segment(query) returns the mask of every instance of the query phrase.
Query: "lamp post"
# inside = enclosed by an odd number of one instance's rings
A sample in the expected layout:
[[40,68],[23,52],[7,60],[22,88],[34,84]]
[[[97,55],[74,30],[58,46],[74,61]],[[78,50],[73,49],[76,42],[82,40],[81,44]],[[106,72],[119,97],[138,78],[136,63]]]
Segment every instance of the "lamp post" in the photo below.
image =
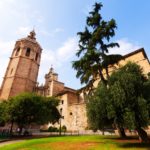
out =
[[59,134],[61,137],[61,118],[60,116],[59,122],[60,126],[59,127]]
[[61,119],[63,119],[62,112],[62,107],[60,110],[60,116],[61,116],[59,120],[59,126],[60,124],[59,129],[59,134],[61,137],[61,127],[62,129],[61,124]]

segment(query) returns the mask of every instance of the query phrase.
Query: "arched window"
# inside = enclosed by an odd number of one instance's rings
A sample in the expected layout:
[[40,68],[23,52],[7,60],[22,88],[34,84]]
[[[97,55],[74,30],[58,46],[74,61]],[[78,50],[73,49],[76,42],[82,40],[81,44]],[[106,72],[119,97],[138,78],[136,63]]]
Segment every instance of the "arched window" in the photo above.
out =
[[37,53],[36,52],[35,61],[39,60],[38,59],[39,54]]
[[20,51],[20,47],[18,48],[17,49],[15,55],[15,56],[19,56],[18,55]]
[[26,54],[25,54],[28,58],[30,55],[30,53],[31,49],[29,48],[26,49]]

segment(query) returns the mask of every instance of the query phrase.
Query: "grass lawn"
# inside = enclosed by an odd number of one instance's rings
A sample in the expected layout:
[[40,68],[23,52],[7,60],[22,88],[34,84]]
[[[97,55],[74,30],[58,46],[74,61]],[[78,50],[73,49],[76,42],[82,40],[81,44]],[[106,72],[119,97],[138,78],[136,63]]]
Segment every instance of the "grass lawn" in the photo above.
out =
[[122,140],[114,136],[103,136],[93,135],[91,136],[73,136],[55,137],[50,137],[46,138],[36,139],[25,140],[25,141],[12,144],[3,146],[4,147],[0,147],[0,150],[123,150],[121,149],[130,150],[150,150],[150,144],[143,144],[139,143],[138,139],[136,139]]

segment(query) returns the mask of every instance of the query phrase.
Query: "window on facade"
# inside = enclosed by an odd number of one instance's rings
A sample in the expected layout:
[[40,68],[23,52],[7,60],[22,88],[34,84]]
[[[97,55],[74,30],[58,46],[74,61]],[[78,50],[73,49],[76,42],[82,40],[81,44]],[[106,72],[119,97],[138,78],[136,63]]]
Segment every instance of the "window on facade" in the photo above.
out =
[[62,100],[61,103],[64,104],[64,100]]
[[17,49],[15,55],[15,56],[19,56],[18,55],[20,51],[20,47],[18,48]]
[[37,52],[36,54],[35,59],[37,62],[39,54]]
[[10,76],[11,75],[13,71],[13,67],[10,72]]
[[70,112],[70,115],[72,115],[72,112]]
[[60,108],[60,113],[62,116],[62,108]]
[[25,54],[28,58],[30,55],[30,53],[31,49],[29,48],[26,49],[26,54]]

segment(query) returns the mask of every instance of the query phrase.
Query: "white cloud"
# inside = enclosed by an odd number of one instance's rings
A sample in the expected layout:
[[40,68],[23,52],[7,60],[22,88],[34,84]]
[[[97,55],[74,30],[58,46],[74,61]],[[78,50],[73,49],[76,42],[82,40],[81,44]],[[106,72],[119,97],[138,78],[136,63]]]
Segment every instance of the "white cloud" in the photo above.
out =
[[12,52],[12,50],[14,46],[14,41],[8,41],[10,42],[0,40],[0,86],[3,78],[1,77],[5,77],[4,76],[9,60],[9,58]]
[[0,58],[1,56],[0,61],[2,58],[2,56],[9,56],[12,51],[14,45],[14,41],[6,41],[0,40]]
[[76,51],[78,47],[77,46],[77,39],[75,38],[71,38],[69,39],[64,43],[62,47],[60,47],[57,51],[57,56],[59,60],[60,58],[62,62],[63,61],[67,60],[72,57],[75,53],[75,51]]
[[56,34],[64,32],[64,29],[62,28],[55,28],[54,30],[50,31],[48,31],[44,29],[39,29],[39,33],[40,33],[45,36],[54,37],[56,36],[54,35],[58,35]]
[[17,0],[0,0],[0,6],[2,7],[7,4],[11,4],[15,2]]
[[64,29],[62,28],[57,28],[52,32],[57,33],[59,33],[64,31]]
[[42,61],[41,59],[42,63],[44,63],[55,64],[57,67],[64,63],[65,62],[71,61],[69,60],[75,55],[75,51],[76,51],[78,47],[77,44],[77,39],[74,37],[67,39],[62,45],[62,46],[55,50],[47,50],[49,49],[44,50],[44,53],[42,55]]
[[22,37],[27,36],[31,30],[31,27],[27,26],[26,27],[24,26],[20,27],[19,27],[16,33],[20,35]]
[[42,55],[40,70],[39,74],[39,78],[40,82],[44,80],[43,79],[44,75],[48,72],[49,67],[52,65],[59,70],[59,68],[61,68],[66,62],[70,63],[72,58],[74,57],[75,53],[75,52],[77,49],[77,39],[75,37],[71,37],[73,38],[70,38],[63,43],[62,46],[55,50],[50,50],[46,49],[42,50],[44,51]]
[[109,49],[109,53],[114,54],[120,54],[124,55],[136,50],[140,48],[140,45],[136,43],[131,43],[127,38],[123,38],[123,39],[118,40],[115,42],[119,43],[120,47],[118,49],[117,47]]
[[29,27],[31,31],[34,27],[37,28],[41,28],[41,27],[44,23],[45,19],[43,14],[40,9],[37,8],[39,7],[33,7],[33,2],[29,3],[25,1],[11,0],[0,0],[0,12],[1,26],[0,31],[2,36],[2,31],[3,33],[5,28],[5,31],[8,31],[8,33],[12,33],[13,31],[13,34],[25,35],[28,30]]

